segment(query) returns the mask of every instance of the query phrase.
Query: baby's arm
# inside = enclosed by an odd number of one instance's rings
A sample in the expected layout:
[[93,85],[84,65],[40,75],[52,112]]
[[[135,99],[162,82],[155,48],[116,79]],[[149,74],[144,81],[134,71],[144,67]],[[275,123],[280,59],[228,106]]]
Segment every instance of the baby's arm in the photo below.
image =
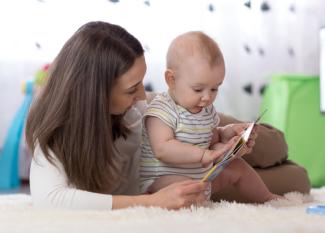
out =
[[221,128],[223,127],[217,127],[213,129],[213,134],[212,139],[210,144],[211,146],[217,143],[220,143],[221,141]]
[[[225,130],[226,126],[224,127],[216,127],[213,131],[213,136],[210,145],[210,149],[213,150],[220,150],[224,145],[225,144],[230,142],[228,141],[235,139],[239,137],[235,135],[237,134],[231,134],[227,135],[225,134]],[[226,133],[228,133],[227,131]]]
[[173,130],[166,124],[163,121],[156,117],[148,116],[145,120],[145,125],[149,138],[150,144],[154,153],[156,158],[166,163],[175,164],[181,164],[202,163],[203,166],[206,166],[217,158],[225,153],[232,145],[235,141],[230,141],[226,143],[217,151],[213,150],[209,150],[200,148],[200,147],[185,143],[183,143],[175,139]]

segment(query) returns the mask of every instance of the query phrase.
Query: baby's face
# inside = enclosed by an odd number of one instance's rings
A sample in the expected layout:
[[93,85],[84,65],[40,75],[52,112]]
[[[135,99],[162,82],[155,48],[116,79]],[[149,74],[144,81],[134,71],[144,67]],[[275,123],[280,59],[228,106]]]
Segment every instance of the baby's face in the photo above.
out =
[[174,86],[170,90],[175,99],[176,103],[180,105],[192,113],[197,113],[201,111],[203,107],[211,105],[214,101],[217,95],[218,89],[222,83],[224,79],[225,71],[224,64],[216,65],[211,67],[205,60],[201,59],[184,59],[188,61],[184,61],[175,74],[175,82]]

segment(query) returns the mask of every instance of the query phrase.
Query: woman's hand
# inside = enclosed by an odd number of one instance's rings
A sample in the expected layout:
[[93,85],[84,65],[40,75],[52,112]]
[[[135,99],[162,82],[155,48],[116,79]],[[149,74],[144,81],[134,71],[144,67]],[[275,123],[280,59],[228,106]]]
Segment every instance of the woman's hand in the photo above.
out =
[[199,205],[205,203],[206,199],[204,192],[206,190],[208,183],[199,181],[191,180],[187,180],[175,183],[174,183],[166,187],[151,195],[151,200],[152,206],[158,206],[163,208],[172,209],[178,209],[184,207],[188,207],[192,205]]

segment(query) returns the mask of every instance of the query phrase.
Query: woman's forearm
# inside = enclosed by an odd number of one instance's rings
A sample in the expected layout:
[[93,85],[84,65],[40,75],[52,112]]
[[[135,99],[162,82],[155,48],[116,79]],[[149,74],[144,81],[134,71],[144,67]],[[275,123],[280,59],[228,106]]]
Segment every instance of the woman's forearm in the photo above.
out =
[[39,153],[37,156],[37,162],[33,160],[31,165],[30,176],[30,187],[33,203],[38,206],[71,209],[107,210],[112,209],[112,195],[90,192],[70,187],[67,183],[63,168],[58,162],[56,167],[45,159],[43,155]]
[[136,206],[146,206],[144,207],[154,206],[154,202],[152,200],[152,195],[146,194],[142,195],[132,196],[119,195],[115,195],[111,197],[113,198],[112,205],[112,209],[121,209]]

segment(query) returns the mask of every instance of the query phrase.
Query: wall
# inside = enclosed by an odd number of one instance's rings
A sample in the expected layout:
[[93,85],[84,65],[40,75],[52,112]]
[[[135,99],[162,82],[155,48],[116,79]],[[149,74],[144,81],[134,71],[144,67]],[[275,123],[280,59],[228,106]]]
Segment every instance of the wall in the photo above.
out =
[[275,73],[297,73],[309,75],[315,75],[319,74],[318,31],[325,8],[325,1],[319,0],[272,0],[268,1],[254,0],[250,1],[228,0],[221,1],[193,0],[110,0],[1,0],[0,5],[0,127],[0,149],[3,142],[6,132],[13,117],[24,97],[20,90],[22,82],[27,79],[32,79],[37,69],[41,67],[44,63],[51,62],[63,44],[80,25],[92,20],[102,20],[119,24],[139,38],[146,50],[146,57],[148,64],[148,71],[145,79],[145,83],[151,83],[155,90],[162,91],[166,88],[162,77],[165,63],[164,58],[169,43],[176,35],[189,30],[203,30],[217,40],[225,56],[227,69],[225,81],[215,105],[220,110],[245,120],[253,119],[257,115],[261,98],[260,94],[267,83],[271,75]]

